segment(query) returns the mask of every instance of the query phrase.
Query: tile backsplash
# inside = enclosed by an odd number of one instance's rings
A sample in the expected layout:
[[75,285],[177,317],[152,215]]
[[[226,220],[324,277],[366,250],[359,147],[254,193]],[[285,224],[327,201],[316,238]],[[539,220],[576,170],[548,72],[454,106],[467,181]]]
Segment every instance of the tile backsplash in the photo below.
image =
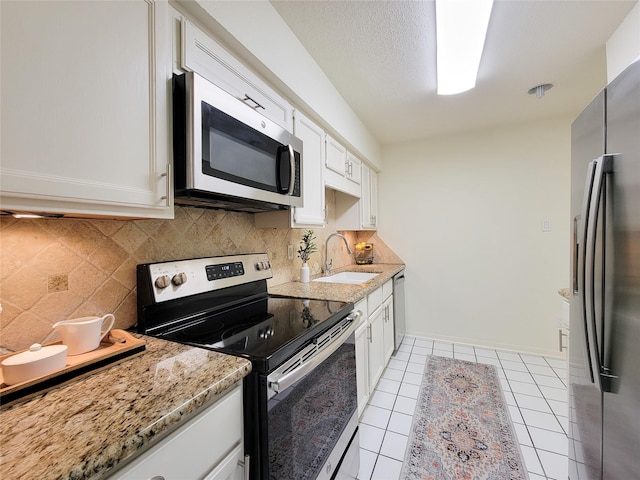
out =
[[[274,277],[267,283],[275,285],[298,280],[301,262],[295,254],[293,260],[287,259],[287,245],[293,244],[296,252],[304,229],[259,229],[254,226],[254,216],[250,214],[182,207],[176,207],[174,220],[33,219],[0,218],[0,346],[4,352],[23,349],[47,336],[53,323],[65,319],[112,313],[116,316],[115,328],[128,328],[136,323],[136,285],[135,270],[136,264],[187,258],[257,252],[267,252],[272,262]],[[371,241],[376,245],[376,263],[397,263],[402,261],[372,232],[344,232],[352,245],[359,241]],[[309,262],[313,275],[321,273],[326,237],[335,231],[330,223],[323,229],[314,229],[318,249]],[[329,254],[335,268],[355,263],[352,255],[348,255],[341,241],[331,241]]]

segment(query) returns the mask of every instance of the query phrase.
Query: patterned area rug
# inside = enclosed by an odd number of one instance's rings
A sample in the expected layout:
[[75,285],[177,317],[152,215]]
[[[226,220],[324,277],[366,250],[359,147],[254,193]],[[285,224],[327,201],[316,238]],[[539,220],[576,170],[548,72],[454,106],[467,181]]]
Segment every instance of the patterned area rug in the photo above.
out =
[[528,477],[495,366],[433,356],[428,361],[418,399],[401,476],[403,480],[425,479],[432,480],[524,480]]

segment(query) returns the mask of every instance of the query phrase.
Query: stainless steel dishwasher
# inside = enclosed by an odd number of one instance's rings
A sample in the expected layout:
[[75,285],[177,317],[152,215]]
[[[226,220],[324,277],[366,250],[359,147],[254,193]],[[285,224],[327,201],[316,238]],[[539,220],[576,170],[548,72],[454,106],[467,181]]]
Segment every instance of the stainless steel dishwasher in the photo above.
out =
[[405,320],[405,279],[404,270],[402,270],[393,277],[393,294],[394,316],[395,349],[396,351],[398,349],[404,337],[406,329]]

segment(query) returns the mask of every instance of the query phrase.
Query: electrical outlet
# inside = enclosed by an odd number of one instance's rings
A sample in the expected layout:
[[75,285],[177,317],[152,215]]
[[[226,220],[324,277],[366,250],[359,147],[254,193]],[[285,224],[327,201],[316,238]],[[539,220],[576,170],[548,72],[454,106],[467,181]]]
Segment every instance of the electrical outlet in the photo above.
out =
[[290,261],[291,260],[294,258],[294,248],[293,244],[289,244],[287,247],[287,257]]
[[542,223],[542,231],[545,232],[550,232],[551,230],[551,221],[549,220],[543,220]]

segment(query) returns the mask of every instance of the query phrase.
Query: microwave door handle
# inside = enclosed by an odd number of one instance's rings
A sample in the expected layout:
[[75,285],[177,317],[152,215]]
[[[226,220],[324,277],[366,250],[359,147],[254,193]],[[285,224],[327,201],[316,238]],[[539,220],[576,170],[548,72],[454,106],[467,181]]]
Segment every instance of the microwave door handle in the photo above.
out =
[[295,156],[293,147],[290,143],[288,146],[289,153],[290,167],[290,178],[289,182],[288,195],[293,195],[294,191],[295,183],[295,175],[296,171],[295,166]]

